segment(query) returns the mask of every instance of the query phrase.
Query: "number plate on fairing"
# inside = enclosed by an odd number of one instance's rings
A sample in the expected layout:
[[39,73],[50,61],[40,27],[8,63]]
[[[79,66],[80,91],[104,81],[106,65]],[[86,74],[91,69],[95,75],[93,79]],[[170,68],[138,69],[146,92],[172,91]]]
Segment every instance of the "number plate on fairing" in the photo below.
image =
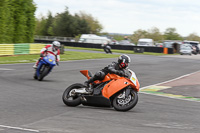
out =
[[132,84],[133,82],[136,87],[137,85],[136,80],[137,78],[134,72],[129,69],[129,71],[131,74],[130,79],[132,82]]

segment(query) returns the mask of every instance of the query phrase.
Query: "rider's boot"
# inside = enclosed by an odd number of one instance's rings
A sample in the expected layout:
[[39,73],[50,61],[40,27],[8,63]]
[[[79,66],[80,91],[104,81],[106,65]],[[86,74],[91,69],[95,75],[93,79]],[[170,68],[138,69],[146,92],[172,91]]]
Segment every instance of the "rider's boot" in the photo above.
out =
[[93,92],[93,90],[90,85],[90,83],[91,83],[96,80],[95,77],[96,76],[92,77],[87,81],[84,82],[84,86],[86,86],[86,91],[89,92]]
[[38,65],[38,64],[41,59],[39,59],[33,66],[34,69],[37,69]]
[[94,92],[93,91],[93,89],[91,87],[89,82],[87,81],[85,81],[84,84],[85,87],[86,85],[86,91],[90,93]]
[[91,86],[88,84],[91,84],[87,82],[89,81],[85,81],[84,84],[85,87],[88,88]]
[[35,63],[33,66],[34,69],[37,69],[37,65]]

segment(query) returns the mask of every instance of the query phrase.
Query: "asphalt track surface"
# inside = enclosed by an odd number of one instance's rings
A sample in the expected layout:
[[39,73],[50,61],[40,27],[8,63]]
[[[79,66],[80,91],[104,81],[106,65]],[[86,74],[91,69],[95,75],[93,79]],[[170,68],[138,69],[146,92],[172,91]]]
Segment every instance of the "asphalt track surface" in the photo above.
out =
[[[137,105],[131,110],[127,112],[120,112],[116,111],[112,108],[105,108],[85,106],[71,107],[65,106],[62,101],[62,94],[66,87],[74,83],[82,83],[87,79],[79,73],[80,70],[87,69],[94,73],[117,59],[102,59],[92,60],[72,61],[60,62],[60,67],[55,67],[52,73],[46,77],[41,82],[33,79],[33,63],[27,64],[0,65],[0,133],[33,133],[37,132],[42,133],[119,133],[130,133],[130,132],[145,133],[199,133],[200,129],[199,125],[200,121],[200,102],[191,101],[171,98],[154,95],[139,93],[139,100]],[[200,62],[196,55],[195,59],[188,59],[188,57],[184,58],[179,58],[179,56],[171,57],[140,55],[130,55],[132,61],[129,68],[135,72],[140,82],[142,88],[151,85],[167,81],[181,76],[187,74],[199,71],[200,67]],[[196,87],[198,88],[198,83]]]

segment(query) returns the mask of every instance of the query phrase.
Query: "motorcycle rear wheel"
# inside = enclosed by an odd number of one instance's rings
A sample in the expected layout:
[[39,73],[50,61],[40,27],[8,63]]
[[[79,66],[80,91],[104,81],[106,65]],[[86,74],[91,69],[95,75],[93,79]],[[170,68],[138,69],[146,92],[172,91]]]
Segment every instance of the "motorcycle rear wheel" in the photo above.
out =
[[131,89],[129,96],[128,94],[128,98],[122,99],[124,98],[119,98],[120,95],[123,95],[122,92],[123,94],[123,91],[119,93],[116,95],[115,96],[113,100],[113,106],[115,110],[120,111],[127,111],[131,109],[137,104],[138,100],[138,95],[136,91],[132,90]]
[[63,94],[62,99],[65,105],[74,107],[77,106],[81,104],[81,97],[77,95],[72,95],[73,88],[74,89],[76,89],[86,87],[82,84],[76,83],[70,86],[65,90]]

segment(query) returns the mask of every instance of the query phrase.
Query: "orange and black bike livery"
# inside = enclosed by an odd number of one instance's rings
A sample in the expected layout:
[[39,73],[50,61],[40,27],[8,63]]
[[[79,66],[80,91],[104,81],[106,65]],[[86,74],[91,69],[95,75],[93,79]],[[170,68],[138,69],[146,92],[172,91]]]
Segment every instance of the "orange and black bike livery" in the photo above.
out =
[[[127,70],[127,75],[129,76],[125,77],[121,77],[115,74],[112,74],[108,73],[102,81],[97,80],[93,83],[92,87],[93,91],[92,92],[88,92],[86,87],[82,84],[78,83],[73,84],[66,89],[63,94],[62,98],[64,103],[68,106],[77,106],[81,104],[91,106],[99,106],[110,107],[114,107],[115,110],[120,111],[127,111],[131,109],[137,104],[138,100],[138,93],[140,85],[138,80],[134,72],[129,69]],[[81,70],[80,72],[89,79],[92,77],[91,73],[87,70]]]

